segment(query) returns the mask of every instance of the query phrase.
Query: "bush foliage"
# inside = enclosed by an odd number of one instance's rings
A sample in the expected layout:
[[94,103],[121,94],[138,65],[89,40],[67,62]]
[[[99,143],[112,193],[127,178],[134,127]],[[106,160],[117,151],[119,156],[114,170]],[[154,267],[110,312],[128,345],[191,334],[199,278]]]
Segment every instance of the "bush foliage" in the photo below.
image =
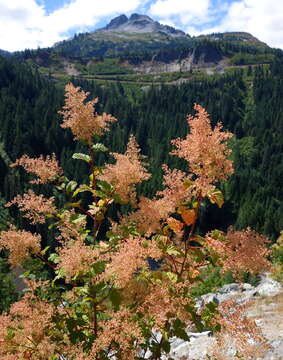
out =
[[[269,268],[267,244],[268,240],[250,229],[239,231],[229,229],[227,233],[215,230],[203,235],[197,232],[197,222],[204,202],[209,201],[220,208],[225,201],[217,186],[220,181],[224,181],[234,172],[227,143],[232,134],[223,131],[220,122],[212,129],[207,112],[199,105],[195,105],[195,115],[187,116],[188,132],[186,138],[171,140],[174,148],[171,154],[185,160],[187,164],[187,172],[163,166],[164,176],[163,187],[152,199],[137,195],[135,186],[150,178],[145,157],[141,153],[135,138],[130,136],[125,154],[111,153],[115,162],[101,166],[96,165],[97,153],[107,151],[105,145],[93,141],[107,131],[116,118],[105,113],[100,115],[94,109],[98,99],[88,100],[89,94],[70,84],[66,87],[66,102],[61,112],[63,119],[62,127],[71,129],[75,140],[84,143],[88,151],[84,153],[74,153],[73,160],[85,162],[89,168],[88,182],[80,184],[64,175],[54,155],[35,159],[24,155],[11,166],[22,166],[32,176],[33,190],[15,197],[7,206],[16,206],[33,225],[49,222],[49,230],[54,232],[54,243],[42,249],[42,240],[39,234],[12,226],[0,235],[0,246],[10,251],[9,260],[12,266],[17,266],[30,257],[40,260],[54,273],[51,280],[39,279],[30,272],[25,273],[28,289],[20,300],[12,305],[9,313],[1,315],[0,322],[1,359],[42,359],[55,360],[62,354],[69,359],[141,359],[146,358],[157,359],[170,351],[170,338],[176,336],[185,340],[189,340],[186,330],[196,328],[200,331],[207,329],[224,334],[231,333],[241,354],[247,358],[256,352],[256,345],[263,350],[265,341],[255,323],[241,316],[240,307],[209,303],[200,308],[196,308],[192,290],[201,280],[201,272],[205,269],[220,267],[223,272],[229,271],[238,279],[245,270],[253,274]],[[47,198],[37,193],[47,181],[53,184],[53,196]],[[114,204],[127,207],[129,211],[115,219],[110,217]]]

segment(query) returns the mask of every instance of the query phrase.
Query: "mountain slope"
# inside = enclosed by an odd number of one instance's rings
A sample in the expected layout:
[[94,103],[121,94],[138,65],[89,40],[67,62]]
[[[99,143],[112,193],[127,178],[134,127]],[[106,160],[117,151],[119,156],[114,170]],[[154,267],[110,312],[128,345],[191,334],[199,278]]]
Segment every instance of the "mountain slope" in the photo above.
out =
[[167,25],[163,25],[156,21],[152,20],[149,16],[136,14],[132,14],[129,19],[126,15],[121,15],[111,20],[109,24],[105,27],[94,32],[95,33],[103,31],[103,32],[108,31],[114,32],[135,33],[161,32],[162,33],[173,36],[187,36],[184,32],[180,30],[176,30],[176,29]]
[[196,76],[217,73],[221,74],[233,67],[262,64],[270,64],[274,60],[276,51],[248,33],[240,32],[213,34],[191,37],[183,32],[158,22],[145,15],[133,14],[128,18],[125,14],[112,19],[104,28],[87,33],[77,34],[71,39],[65,40],[48,49],[28,50],[14,54],[15,59],[29,62],[45,76],[56,80],[65,81],[67,77],[78,77],[90,80],[94,79],[103,83],[118,81],[122,81],[142,86],[147,83],[155,84],[188,81]]

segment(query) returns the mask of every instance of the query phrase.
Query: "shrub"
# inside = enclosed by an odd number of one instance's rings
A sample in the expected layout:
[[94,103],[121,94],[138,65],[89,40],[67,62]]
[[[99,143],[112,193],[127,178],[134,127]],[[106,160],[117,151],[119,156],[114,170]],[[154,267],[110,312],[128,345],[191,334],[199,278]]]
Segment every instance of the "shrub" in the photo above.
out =
[[[196,114],[187,118],[190,131],[185,139],[178,139],[171,141],[175,148],[171,154],[186,160],[188,164],[187,173],[164,166],[164,188],[153,198],[137,197],[135,186],[150,177],[145,160],[134,137],[130,136],[125,154],[112,153],[115,163],[99,167],[95,162],[97,152],[108,150],[102,143],[93,143],[93,138],[103,134],[116,119],[106,114],[98,115],[93,108],[97,100],[87,101],[88,94],[69,84],[66,88],[66,102],[62,111],[63,119],[62,127],[71,129],[75,139],[86,144],[89,153],[76,153],[72,157],[89,165],[89,178],[87,183],[79,184],[65,177],[54,155],[46,158],[32,159],[24,155],[12,166],[22,166],[37,178],[30,181],[35,184],[54,183],[54,196],[48,199],[31,191],[12,200],[9,206],[16,205],[33,224],[42,223],[47,217],[52,223],[51,227],[57,231],[53,247],[40,249],[41,240],[40,235],[26,231],[20,231],[14,227],[1,233],[0,245],[10,250],[10,261],[12,265],[17,265],[30,256],[41,260],[54,272],[53,280],[36,280],[27,274],[27,284],[29,289],[19,301],[13,304],[9,313],[1,316],[0,323],[1,359],[57,359],[60,353],[70,359],[111,359],[114,355],[118,359],[141,359],[150,349],[152,359],[159,359],[162,353],[170,352],[170,337],[175,336],[188,340],[186,328],[195,327],[200,331],[206,328],[224,333],[231,333],[238,342],[239,351],[247,357],[254,351],[255,345],[250,345],[252,337],[257,344],[265,342],[252,320],[242,319],[236,307],[223,306],[217,309],[215,304],[209,303],[200,309],[196,308],[191,291],[198,281],[201,270],[210,266],[219,267],[224,271],[231,271],[236,278],[244,271],[256,273],[269,267],[265,238],[249,229],[242,232],[230,229],[227,233],[215,230],[203,236],[195,232],[201,205],[207,199],[221,208],[224,201],[221,191],[215,187],[219,181],[225,181],[233,172],[232,162],[228,157],[230,153],[226,143],[232,134],[223,131],[219,123],[212,129],[207,112],[199,105],[195,105]],[[131,210],[117,221],[112,220],[105,239],[99,240],[101,229],[108,216],[108,211],[112,203],[130,204]],[[56,198],[62,192],[67,200],[63,207],[59,208]]]

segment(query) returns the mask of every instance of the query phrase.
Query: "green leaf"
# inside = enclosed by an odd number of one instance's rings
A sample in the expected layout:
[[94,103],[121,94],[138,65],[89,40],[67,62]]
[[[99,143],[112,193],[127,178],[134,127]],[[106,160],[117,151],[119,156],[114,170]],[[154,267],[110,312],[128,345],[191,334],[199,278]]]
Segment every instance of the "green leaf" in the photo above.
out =
[[66,191],[68,194],[74,191],[78,184],[76,181],[70,181],[66,186]]
[[218,305],[214,302],[210,302],[206,304],[206,308],[211,312],[215,312],[216,309]]
[[73,159],[77,159],[82,160],[88,163],[92,162],[91,161],[91,157],[89,155],[81,153],[74,153],[72,156]]
[[69,207],[76,208],[80,208],[81,206],[81,205],[80,201],[77,202],[67,203],[64,205],[66,208],[71,208]]
[[164,353],[169,353],[171,348],[170,342],[167,340],[165,341],[163,341],[162,344],[162,349],[166,352]]
[[86,219],[86,215],[78,214],[74,214],[70,217],[70,221],[75,224],[85,220]]
[[108,149],[104,144],[100,143],[97,143],[92,146],[92,150],[96,152],[104,152],[108,151]]
[[55,281],[59,279],[65,278],[66,274],[65,269],[63,268],[61,268],[57,270],[56,273],[57,274],[53,280],[52,283],[54,286]]
[[75,191],[74,190],[73,197],[74,197],[79,193],[88,191],[92,193],[94,193],[94,190],[92,188],[85,184],[80,185]]
[[54,228],[55,227],[61,223],[58,221],[54,223],[49,225],[48,228],[48,230],[50,230]]
[[211,203],[214,204],[216,203],[217,204],[220,209],[224,203],[224,199],[223,195],[221,191],[217,189],[214,189],[208,193],[208,197]]
[[45,247],[40,253],[42,253],[40,254],[44,256],[48,250],[49,250],[50,246]]
[[116,289],[112,289],[110,293],[109,294],[109,298],[113,305],[115,309],[119,308],[119,306],[121,302],[121,296],[118,290]]
[[180,319],[176,319],[173,324],[174,334],[177,337],[186,341],[189,341],[190,339],[186,331],[185,330],[185,324],[180,321]]
[[59,259],[59,255],[56,253],[52,253],[48,258],[48,260],[56,264],[58,264],[60,260]]
[[177,256],[175,255],[180,255],[180,250],[175,247],[176,246],[171,245],[167,247],[166,252],[166,253],[170,255],[174,255]]
[[97,182],[97,186],[101,189],[100,190],[103,192],[107,194],[111,192],[113,190],[113,186],[109,183],[105,181],[100,180]]
[[175,274],[171,272],[166,272],[166,275],[169,280],[173,283],[176,283],[178,279],[178,276]]
[[5,337],[6,340],[11,340],[15,337],[16,333],[15,333],[14,329],[13,329],[9,327],[8,327],[6,336]]
[[93,276],[95,276],[95,275],[103,273],[105,269],[105,262],[103,261],[99,261],[91,265],[92,273]]

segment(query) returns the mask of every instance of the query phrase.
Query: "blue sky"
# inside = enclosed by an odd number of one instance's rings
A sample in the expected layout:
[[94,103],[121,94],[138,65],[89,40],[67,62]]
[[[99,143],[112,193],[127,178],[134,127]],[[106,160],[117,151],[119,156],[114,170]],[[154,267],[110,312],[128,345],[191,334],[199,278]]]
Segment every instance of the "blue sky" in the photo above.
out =
[[135,12],[148,15],[161,23],[170,25],[182,30],[191,35],[196,35],[214,32],[233,31],[247,31],[272,47],[283,48],[283,0],[0,0],[0,49],[11,51],[33,48],[51,46],[56,42],[71,37],[77,32],[91,31],[103,26],[116,16],[123,14],[129,15]]

